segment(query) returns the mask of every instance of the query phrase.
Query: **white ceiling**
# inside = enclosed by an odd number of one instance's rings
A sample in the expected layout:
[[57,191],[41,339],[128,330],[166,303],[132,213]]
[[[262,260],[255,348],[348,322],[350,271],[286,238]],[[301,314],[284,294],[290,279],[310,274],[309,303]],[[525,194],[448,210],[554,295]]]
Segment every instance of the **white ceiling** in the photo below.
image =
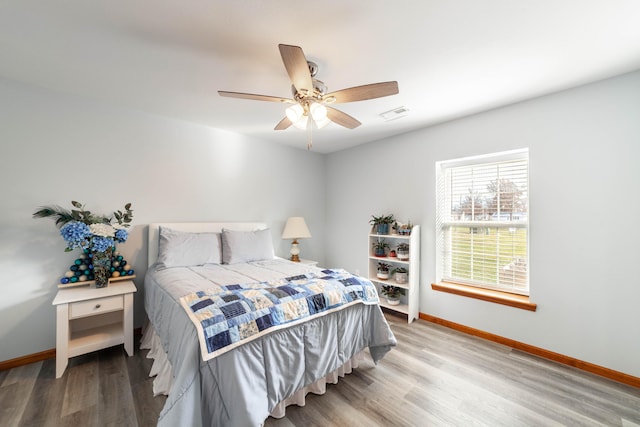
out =
[[[369,101],[333,105],[361,121],[363,125],[351,131],[334,124],[314,132],[313,151],[326,153],[537,96],[640,69],[640,0],[329,0],[312,2],[299,0],[184,0],[0,0],[0,76],[108,103],[219,128],[305,149],[306,133],[293,127],[281,132],[272,129],[284,115],[284,104],[219,97],[217,90],[224,90],[290,97],[290,84],[277,47],[279,43],[298,45],[320,68],[317,77],[332,90],[381,81],[398,80],[400,94]],[[409,116],[386,123],[378,114],[402,106],[410,110]]]

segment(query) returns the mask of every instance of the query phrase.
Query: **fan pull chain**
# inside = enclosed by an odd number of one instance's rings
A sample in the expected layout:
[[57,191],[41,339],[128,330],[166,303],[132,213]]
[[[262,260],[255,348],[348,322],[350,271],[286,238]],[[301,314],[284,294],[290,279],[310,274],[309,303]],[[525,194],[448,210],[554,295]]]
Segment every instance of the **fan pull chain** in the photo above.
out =
[[312,147],[312,130],[314,122],[312,117],[309,115],[307,123],[308,136],[307,147],[308,152]]

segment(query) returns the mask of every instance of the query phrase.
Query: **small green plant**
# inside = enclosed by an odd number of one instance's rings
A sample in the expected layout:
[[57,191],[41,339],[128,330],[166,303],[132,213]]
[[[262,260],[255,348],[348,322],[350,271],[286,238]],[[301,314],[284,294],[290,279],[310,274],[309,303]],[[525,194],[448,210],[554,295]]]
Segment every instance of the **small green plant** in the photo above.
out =
[[408,270],[404,267],[397,267],[392,270],[390,274],[401,273],[408,273]]
[[372,246],[374,250],[374,256],[381,257],[385,257],[386,255],[386,249],[390,247],[389,246],[383,239],[372,243]]
[[404,224],[396,225],[396,229],[398,234],[403,235],[410,235],[413,227],[413,225],[410,221],[406,224]]
[[372,215],[371,221],[369,221],[373,228],[377,234],[389,234],[389,229],[392,225],[396,223],[395,219],[393,214],[377,216]]
[[393,214],[388,214],[390,215],[386,215],[376,216],[372,215],[372,219],[369,221],[371,225],[375,226],[383,224],[391,224],[395,223],[395,219]]
[[387,263],[382,262],[378,262],[378,266],[377,268],[379,272],[388,273],[391,267],[391,265]]
[[380,293],[388,298],[395,299],[399,298],[401,295],[405,295],[405,289],[390,285],[384,285],[381,287],[381,291]]
[[409,250],[409,244],[405,243],[399,243],[397,246],[396,250],[399,252],[408,252]]

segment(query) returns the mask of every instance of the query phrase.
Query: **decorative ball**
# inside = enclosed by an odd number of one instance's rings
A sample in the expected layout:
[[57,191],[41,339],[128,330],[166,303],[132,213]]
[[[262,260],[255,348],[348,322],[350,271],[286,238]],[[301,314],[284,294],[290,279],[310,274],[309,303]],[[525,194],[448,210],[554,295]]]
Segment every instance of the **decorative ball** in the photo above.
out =
[[68,277],[64,277],[60,279],[60,283],[62,284],[66,284],[69,283],[69,279]]
[[72,265],[71,267],[70,265],[70,270],[75,272],[76,271],[78,270],[78,265]]
[[82,260],[81,259],[77,259],[73,262],[76,263],[74,264],[78,266],[82,264]]
[[131,270],[132,266],[129,264],[125,264],[123,268],[126,270]]
[[84,253],[83,253],[79,255],[79,259],[83,260],[88,258],[88,256]]
[[74,272],[74,275],[77,277],[83,275],[83,272],[79,270],[78,270]]
[[113,263],[112,261],[112,266],[114,267],[118,267],[120,266],[120,262],[118,261],[114,261]]
[[71,277],[70,280],[69,278],[70,282],[74,283],[78,281],[78,278],[74,276],[75,277]]
[[88,268],[86,264],[82,263],[84,264],[81,264],[77,267],[81,270],[86,270]]
[[120,272],[118,271],[114,271],[111,276],[114,277],[118,277],[120,276]]
[[66,272],[65,275],[66,278],[69,278],[74,276],[74,272],[70,270]]
[[88,279],[87,275],[84,275],[84,274],[80,276],[79,275],[78,280],[82,282],[83,281],[87,281]]
[[127,273],[128,275],[132,275],[134,274],[134,270],[132,269],[130,271],[129,269]]

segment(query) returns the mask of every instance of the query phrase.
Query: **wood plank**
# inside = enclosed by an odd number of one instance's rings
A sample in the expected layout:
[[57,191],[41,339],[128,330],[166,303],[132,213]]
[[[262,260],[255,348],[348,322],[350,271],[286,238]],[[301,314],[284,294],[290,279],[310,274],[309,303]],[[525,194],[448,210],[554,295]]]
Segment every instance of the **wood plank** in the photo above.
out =
[[97,407],[99,396],[99,382],[98,373],[97,352],[79,356],[69,360],[69,366],[63,375],[67,377],[67,381],[61,413],[61,418],[71,425],[78,423],[86,425],[95,425],[97,421]]
[[98,419],[99,425],[127,426],[137,426],[136,413],[125,359],[123,356],[123,346],[116,346],[102,351],[98,353],[98,363],[99,369],[98,378],[99,386],[98,413]]
[[0,387],[0,425],[5,426],[17,426],[22,418],[36,381],[43,362],[41,361],[32,364],[26,365],[11,369],[4,378]]
[[66,378],[56,380],[56,366],[54,358],[43,362],[39,373],[37,377],[36,385],[33,390],[21,421],[21,426],[55,427],[59,425],[66,386]]

